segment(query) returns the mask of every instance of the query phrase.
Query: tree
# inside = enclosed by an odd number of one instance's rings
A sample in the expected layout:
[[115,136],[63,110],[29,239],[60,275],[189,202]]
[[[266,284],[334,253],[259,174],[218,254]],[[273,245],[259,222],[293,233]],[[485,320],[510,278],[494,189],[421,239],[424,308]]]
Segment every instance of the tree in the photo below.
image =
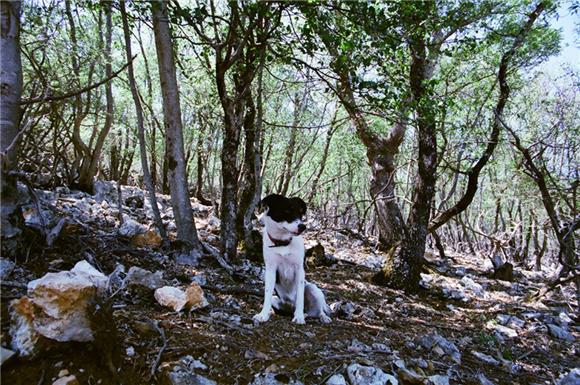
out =
[[136,84],[132,59],[131,38],[125,3],[125,0],[120,0],[120,10],[122,18],[123,29],[125,44],[126,57],[130,62],[128,69],[128,77],[135,108],[136,115],[141,163],[144,181],[146,187],[148,191],[150,204],[152,208],[156,225],[163,239],[167,239],[165,228],[162,221],[157,202],[155,190],[149,167],[145,138],[145,134],[143,114],[139,93]]
[[507,76],[511,61],[517,50],[524,42],[532,27],[537,19],[546,8],[546,3],[540,2],[532,12],[525,23],[516,34],[511,47],[502,55],[499,66],[497,78],[499,83],[500,91],[496,105],[494,109],[494,118],[492,121],[492,127],[487,145],[482,155],[479,159],[467,173],[468,179],[467,186],[464,194],[455,205],[436,216],[429,225],[429,231],[433,232],[448,221],[454,216],[464,211],[471,203],[478,189],[478,179],[481,172],[491,157],[498,143],[501,130],[501,126],[500,122],[510,94],[510,89],[507,83]]
[[[197,20],[192,16],[193,12],[176,4],[177,11],[195,30],[202,40],[213,49],[215,57],[215,80],[219,99],[223,112],[223,140],[221,156],[222,186],[220,209],[220,234],[222,251],[228,260],[236,259],[239,237],[239,231],[242,224],[249,225],[248,219],[256,204],[256,198],[260,191],[257,186],[260,182],[258,170],[260,166],[259,155],[254,152],[259,149],[258,145],[260,136],[256,128],[260,128],[261,124],[255,122],[256,115],[253,98],[252,87],[270,36],[276,28],[280,15],[280,11],[274,11],[270,3],[260,3],[240,8],[239,2],[227,2],[227,17],[218,15],[213,1],[209,1],[209,10],[202,6],[196,10]],[[246,132],[245,160],[246,164],[244,195],[239,201],[239,169],[237,159],[242,129]],[[211,28],[206,25],[206,19],[210,19]],[[228,87],[230,75],[232,86]],[[241,202],[247,207],[238,207]],[[211,36],[206,33],[206,28],[210,31]],[[246,239],[250,239],[248,231]]]
[[180,102],[173,51],[172,39],[168,21],[167,0],[153,1],[151,7],[158,63],[163,105],[168,163],[168,174],[173,212],[177,228],[177,236],[179,240],[187,244],[194,249],[201,250],[201,245],[198,238],[193,218],[187,183]]
[[[72,138],[73,143],[79,155],[76,161],[79,166],[78,180],[72,182],[75,187],[92,194],[94,189],[94,178],[97,174],[105,141],[112,125],[114,106],[111,80],[105,82],[106,107],[105,112],[105,120],[99,132],[95,126],[88,144],[81,138],[81,125],[89,113],[90,101],[90,91],[88,94],[84,106],[81,93],[75,94],[74,110],[75,117]],[[112,79],[112,52],[111,48],[112,42],[112,11],[110,2],[106,2],[103,7],[105,12],[106,24],[105,37],[102,36],[102,23],[99,21],[99,49],[104,52],[105,60],[105,75],[107,79]],[[72,45],[71,60],[75,81],[80,82],[81,70],[79,60],[77,33],[70,0],[65,0],[65,9],[70,29],[70,37]],[[92,75],[94,62],[89,71]]]
[[1,234],[3,240],[14,237],[20,233],[18,222],[18,194],[15,175],[9,174],[16,169],[16,160],[19,149],[19,140],[23,132],[19,132],[21,115],[20,104],[22,92],[22,69],[20,45],[20,23],[21,1],[1,1],[0,6],[0,49],[2,53],[0,60],[0,82],[1,86],[0,107],[0,144],[1,148],[0,159],[0,178]]

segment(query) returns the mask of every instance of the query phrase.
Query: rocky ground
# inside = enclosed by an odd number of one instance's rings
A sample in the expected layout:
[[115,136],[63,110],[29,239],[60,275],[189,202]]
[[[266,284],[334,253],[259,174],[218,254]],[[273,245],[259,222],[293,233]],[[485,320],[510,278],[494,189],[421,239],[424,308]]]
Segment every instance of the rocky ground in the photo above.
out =
[[[356,238],[356,234],[317,228],[315,221],[306,237],[309,248],[320,242],[326,252],[308,260],[307,278],[323,288],[333,311],[331,325],[308,319],[306,325],[294,325],[289,318],[275,315],[267,324],[254,325],[251,317],[260,310],[262,265],[245,260],[226,270],[216,260],[219,223],[211,207],[193,204],[200,237],[212,252],[203,256],[183,253],[175,242],[164,246],[152,226],[150,209],[140,189],[122,188],[122,226],[115,185],[100,182],[95,197],[63,188],[35,193],[35,203],[24,209],[28,240],[13,257],[1,259],[1,377],[4,384],[268,384],[556,384],[580,384],[580,350],[577,343],[580,330],[570,288],[558,289],[538,298],[533,295],[545,285],[545,275],[516,268],[515,283],[489,279],[490,263],[486,258],[451,253],[445,261],[431,255],[422,282],[424,289],[416,296],[370,284],[369,279],[382,259],[369,242]],[[169,231],[174,231],[168,197],[160,196],[164,221]]]

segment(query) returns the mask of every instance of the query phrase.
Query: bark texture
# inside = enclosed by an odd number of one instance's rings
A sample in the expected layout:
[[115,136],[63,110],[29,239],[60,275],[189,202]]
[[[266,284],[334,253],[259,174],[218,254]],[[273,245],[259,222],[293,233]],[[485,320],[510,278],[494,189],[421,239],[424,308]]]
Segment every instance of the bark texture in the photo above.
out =
[[167,7],[167,1],[155,1],[151,3],[155,41],[162,93],[167,152],[168,181],[169,181],[172,206],[177,229],[177,239],[189,245],[195,249],[201,250],[201,245],[198,238],[193,218],[187,183],[181,113],[179,92],[177,84],[175,61],[174,63],[172,40],[168,22]]
[[[150,172],[145,139],[145,134],[143,114],[141,103],[135,80],[133,65],[131,61],[128,68],[128,77],[132,95],[134,101],[137,120],[137,124],[139,144],[140,156],[144,182],[148,192],[149,201],[153,211],[155,222],[160,234],[165,241],[167,238],[159,210],[155,192],[155,187],[152,180]],[[122,17],[123,28],[125,43],[125,49],[128,60],[132,59],[131,36],[126,11],[125,0],[120,0],[120,9]]]
[[1,216],[1,234],[3,240],[17,236],[20,232],[18,214],[18,195],[15,178],[8,173],[15,169],[18,150],[18,142],[19,124],[21,112],[20,105],[22,90],[22,69],[20,47],[20,23],[21,3],[17,1],[1,1],[0,6],[0,130],[0,144],[1,148],[0,161],[0,194]]
[[414,184],[413,201],[407,222],[406,230],[399,249],[396,253],[392,251],[386,260],[382,270],[374,276],[375,281],[393,287],[413,291],[417,289],[424,260],[424,255],[432,203],[435,193],[437,158],[436,124],[435,113],[427,82],[432,77],[433,63],[429,58],[428,44],[424,35],[421,21],[426,20],[433,10],[433,4],[427,2],[424,9],[413,17],[417,23],[417,27],[411,35],[409,43],[411,58],[409,77],[411,94],[415,108],[418,143],[418,171]]

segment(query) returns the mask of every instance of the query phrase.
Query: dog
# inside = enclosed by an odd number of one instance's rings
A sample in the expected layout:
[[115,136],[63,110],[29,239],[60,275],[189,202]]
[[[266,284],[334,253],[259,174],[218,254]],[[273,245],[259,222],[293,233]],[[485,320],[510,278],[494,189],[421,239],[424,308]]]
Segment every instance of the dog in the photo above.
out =
[[261,217],[264,223],[263,238],[263,253],[265,265],[265,285],[263,306],[261,312],[252,317],[259,322],[265,322],[269,320],[272,307],[276,313],[287,315],[293,314],[293,322],[299,324],[305,324],[305,317],[318,317],[322,323],[332,322],[329,316],[330,312],[323,293],[315,284],[307,282],[305,278],[304,262],[305,250],[302,234],[306,228],[302,219],[306,212],[306,204],[301,198],[289,198],[276,194],[270,194],[261,201],[266,210]]

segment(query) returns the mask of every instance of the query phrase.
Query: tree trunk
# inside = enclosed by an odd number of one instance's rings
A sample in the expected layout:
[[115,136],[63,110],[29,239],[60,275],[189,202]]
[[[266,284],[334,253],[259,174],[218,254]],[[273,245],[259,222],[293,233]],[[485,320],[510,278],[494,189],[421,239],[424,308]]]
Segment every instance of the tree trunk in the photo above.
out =
[[294,101],[294,106],[292,126],[290,129],[290,136],[284,158],[285,160],[278,188],[279,194],[286,195],[291,181],[293,177],[293,171],[292,167],[296,150],[296,144],[298,133],[298,126],[300,125],[301,119],[306,107],[308,96],[308,88],[306,86],[300,99],[298,92],[295,94]]
[[237,223],[237,229],[239,237],[243,238],[246,251],[253,254],[262,252],[255,243],[252,234],[252,218],[261,198],[262,184],[262,177],[261,173],[262,163],[262,139],[263,107],[262,90],[263,71],[265,56],[265,48],[260,49],[260,61],[257,76],[257,89],[256,108],[251,91],[247,93],[246,102],[246,114],[244,122],[245,141],[245,154],[244,158],[245,170],[240,193],[239,208]]
[[132,63],[131,36],[126,11],[125,0],[121,0],[120,5],[125,43],[125,50],[128,61],[129,59],[128,73],[128,77],[132,95],[134,101],[137,120],[137,124],[140,154],[144,183],[147,189],[149,200],[154,216],[155,223],[162,238],[167,241],[166,232],[162,221],[157,202],[155,191],[155,187],[153,183],[149,169],[146,146],[143,113],[141,104],[135,80],[133,64]]
[[311,186],[310,192],[307,198],[307,202],[312,205],[314,198],[318,191],[318,185],[323,174],[325,169],[331,144],[332,138],[337,129],[339,125],[336,124],[337,117],[339,108],[336,106],[330,128],[329,129],[326,134],[326,139],[320,164],[319,168]]
[[[425,248],[432,202],[435,192],[437,161],[436,116],[427,83],[431,76],[431,64],[428,60],[428,46],[421,31],[424,27],[418,24],[417,29],[413,31],[410,40],[411,63],[409,76],[411,93],[415,107],[418,143],[418,172],[414,183],[413,200],[405,232],[398,253],[391,252],[381,271],[375,275],[375,281],[382,284],[411,291],[418,289],[421,269],[423,265]],[[427,18],[432,13],[433,5],[426,3],[424,11],[418,14],[416,20],[421,21],[421,16]]]
[[[103,127],[97,137],[93,151],[89,150],[89,154],[83,158],[81,165],[78,186],[82,190],[92,194],[94,191],[94,179],[98,171],[98,168],[104,143],[112,125],[112,119],[114,110],[112,88],[112,81],[105,82],[106,108],[106,113]],[[112,58],[111,52],[112,40],[112,12],[111,3],[107,1],[106,18],[106,33],[104,49],[105,61],[105,74],[108,79],[112,74],[112,68],[111,64]]]
[[0,144],[1,148],[0,161],[0,194],[1,216],[1,235],[3,241],[17,236],[20,232],[20,222],[18,206],[19,195],[17,191],[16,179],[8,173],[16,168],[16,159],[19,147],[18,142],[19,125],[21,113],[20,104],[22,89],[22,70],[20,44],[20,23],[21,1],[1,1],[0,6],[0,49],[2,53],[0,57],[0,84],[1,88],[0,109]]
[[167,160],[168,176],[173,211],[177,229],[177,239],[197,250],[201,249],[193,219],[191,204],[189,197],[185,169],[185,162],[180,102],[176,76],[176,72],[171,35],[169,27],[167,9],[167,0],[155,1],[151,3],[155,39],[162,95],[168,158]]
[[387,252],[396,247],[404,231],[404,222],[399,205],[395,196],[395,177],[396,167],[395,158],[398,153],[406,131],[405,110],[401,115],[399,121],[394,124],[388,137],[380,137],[371,131],[362,113],[356,104],[349,80],[344,74],[341,78],[341,86],[342,90],[341,99],[357,131],[357,135],[366,147],[367,160],[371,167],[370,193],[376,211],[379,234],[379,248]]

